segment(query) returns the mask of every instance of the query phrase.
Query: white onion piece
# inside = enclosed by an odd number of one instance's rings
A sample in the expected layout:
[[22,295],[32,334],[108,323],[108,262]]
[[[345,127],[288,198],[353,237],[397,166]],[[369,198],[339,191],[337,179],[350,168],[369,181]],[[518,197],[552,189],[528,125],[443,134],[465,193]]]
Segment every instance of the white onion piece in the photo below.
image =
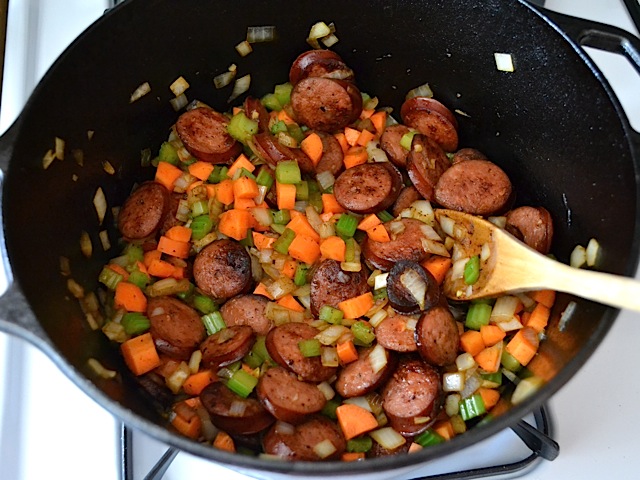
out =
[[327,381],[323,381],[317,385],[317,387],[323,394],[327,401],[328,401],[335,397],[335,392],[332,387]]
[[460,371],[468,370],[476,366],[476,363],[472,355],[466,352],[461,354],[457,357],[455,362],[458,369]]
[[295,428],[292,424],[281,421],[278,421],[275,426],[275,432],[280,435],[293,435],[295,432]]
[[276,37],[277,30],[275,26],[249,26],[247,29],[247,34],[246,38],[247,42],[252,43],[268,42],[273,41]]
[[594,238],[592,238],[587,245],[585,254],[586,258],[586,262],[587,266],[591,267],[595,266],[598,261],[600,254],[601,249],[598,241]]
[[463,398],[467,398],[477,391],[481,384],[481,379],[478,374],[474,374],[466,377],[464,389],[460,393]]
[[324,459],[334,454],[337,450],[333,443],[329,439],[325,439],[313,446],[313,450],[319,458]]
[[444,216],[442,216],[439,221],[441,227],[444,232],[445,233],[451,237],[454,237],[454,231],[455,221],[452,219],[448,217]]
[[332,325],[327,328],[314,337],[322,344],[326,346],[335,344],[342,335],[350,331],[348,328],[342,325]]
[[410,217],[424,222],[430,229],[426,230],[423,230],[430,239],[438,241],[442,240],[432,227],[434,224],[435,218],[433,209],[429,201],[425,200],[417,200],[410,205],[409,209],[410,213]]
[[246,39],[235,46],[236,51],[243,57],[244,57],[250,54],[253,50],[251,45]]
[[386,352],[383,346],[379,344],[377,344],[370,353],[368,359],[371,365],[374,374],[376,374],[382,370],[387,364],[388,360]]
[[463,277],[464,273],[464,268],[467,262],[468,262],[468,258],[461,258],[453,262],[451,269],[451,280],[457,280]]
[[544,385],[544,381],[541,377],[532,376],[521,380],[516,387],[513,393],[511,398],[511,402],[515,405],[519,404],[535,393]]
[[173,94],[177,97],[184,93],[188,89],[190,85],[189,84],[184,77],[180,76],[172,83],[169,87]]
[[387,285],[388,277],[389,273],[387,272],[385,273],[381,273],[377,275],[374,279],[374,284],[373,286],[374,290],[378,290],[386,287]]
[[366,397],[362,396],[357,396],[359,397],[354,397],[348,398],[343,401],[343,403],[356,405],[372,413],[373,413],[373,410],[369,402]]
[[383,447],[388,450],[393,450],[398,448],[403,445],[406,441],[406,439],[391,427],[385,427],[373,431],[368,434],[379,444]]
[[100,377],[106,379],[112,379],[116,377],[117,373],[116,371],[105,368],[99,361],[94,358],[88,358],[87,365]]
[[135,91],[131,94],[130,100],[130,104],[138,100],[145,95],[149,93],[150,93],[151,89],[150,85],[148,82],[144,82],[144,83],[137,87]]
[[[428,224],[420,225],[420,229],[425,238],[439,243],[443,242],[440,236],[432,226]],[[424,213],[419,213],[424,218],[428,218],[422,214]],[[414,202],[415,204],[420,202]]]
[[517,308],[518,308],[520,301],[518,297],[510,295],[505,295],[497,299],[493,307],[490,318],[490,322],[498,323],[505,321],[510,321],[514,316]]
[[427,285],[420,275],[414,269],[408,269],[400,275],[400,282],[416,301],[421,309],[419,310],[424,310]]
[[464,373],[460,372],[444,373],[442,379],[443,390],[446,392],[458,392],[462,391],[465,385],[465,377]]
[[43,157],[42,162],[43,169],[47,169],[56,158],[56,157],[55,153],[53,149],[49,149],[45,154]]
[[484,243],[481,249],[480,258],[481,262],[485,262],[490,258],[491,252],[491,248],[489,244],[490,243]]
[[448,395],[445,399],[445,410],[447,415],[451,417],[459,413],[459,403],[461,398],[459,394],[453,393]]
[[411,98],[420,96],[421,97],[429,97],[429,98],[433,97],[433,92],[428,83],[424,83],[426,84],[421,85],[410,90],[406,95],[405,100],[407,100]]
[[215,76],[213,80],[215,88],[218,89],[225,87],[232,82],[236,75],[236,70],[228,71]]
[[99,232],[99,237],[103,250],[106,251],[110,249],[111,245],[108,232],[107,230],[103,230]]
[[232,417],[242,417],[246,410],[247,406],[247,402],[238,400],[233,400],[230,406],[228,414]]
[[55,146],[54,150],[55,154],[55,157],[60,160],[64,160],[65,142],[64,140],[58,137],[55,137]]
[[586,250],[582,245],[577,245],[573,250],[570,256],[570,266],[576,268],[580,268],[586,264]]
[[232,92],[230,96],[227,101],[229,103],[241,95],[249,90],[251,82],[251,76],[252,75],[248,74],[235,80]]
[[366,143],[366,151],[369,159],[375,162],[379,163],[388,162],[389,160],[385,151],[380,148],[378,143],[374,140],[372,140]]
[[487,220],[500,228],[505,228],[506,224],[506,217],[504,216],[489,216]]
[[185,94],[183,93],[169,101],[173,109],[177,112],[188,104],[188,100]]
[[386,310],[382,309],[380,310],[379,310],[369,318],[369,323],[375,328],[381,324],[388,316],[388,314]]
[[104,219],[106,212],[107,208],[107,204],[105,196],[103,190],[99,186],[94,195],[93,202],[94,207],[98,216],[99,224],[101,225]]
[[329,48],[336,44],[339,40],[338,37],[334,34],[332,33],[321,39],[321,40],[325,47]]
[[202,354],[201,350],[196,350],[191,354],[188,365],[191,372],[193,374],[197,373],[199,369],[202,358]]
[[513,60],[511,55],[507,53],[499,53],[495,52],[494,57],[495,61],[497,70],[507,72],[513,72],[515,69],[513,64]]
[[82,231],[80,237],[80,249],[82,253],[86,258],[90,258],[92,255],[93,248],[91,240],[89,235],[86,231]]
[[322,190],[328,190],[335,182],[335,178],[333,174],[329,171],[324,171],[317,174],[316,179]]
[[518,330],[523,327],[522,323],[515,316],[508,320],[497,322],[496,325],[504,331],[507,332]]
[[337,353],[337,349],[333,347],[323,347],[321,350],[321,362],[323,366],[328,367],[339,367],[339,358]]

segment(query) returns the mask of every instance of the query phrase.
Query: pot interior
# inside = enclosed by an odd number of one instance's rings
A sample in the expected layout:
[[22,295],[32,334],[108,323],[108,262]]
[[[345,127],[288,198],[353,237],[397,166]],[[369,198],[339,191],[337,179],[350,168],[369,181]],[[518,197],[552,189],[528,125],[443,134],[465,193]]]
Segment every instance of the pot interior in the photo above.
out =
[[[170,105],[170,84],[182,74],[190,83],[187,98],[201,100],[221,111],[229,110],[230,87],[216,91],[212,78],[236,63],[239,75],[252,74],[250,94],[260,97],[288,79],[290,62],[308,48],[305,39],[313,22],[334,22],[339,43],[333,47],[354,70],[359,87],[398,112],[407,91],[428,81],[436,98],[457,112],[461,147],[476,147],[506,171],[516,187],[518,205],[545,205],[555,220],[554,255],[566,263],[573,247],[596,237],[602,246],[601,270],[621,274],[633,274],[637,260],[637,203],[636,174],[625,126],[609,90],[578,51],[524,3],[492,0],[472,3],[462,0],[390,2],[291,2],[131,0],[105,15],[64,53],[38,87],[21,116],[18,135],[8,171],[3,199],[6,240],[13,271],[40,323],[82,387],[108,409],[155,436],[198,455],[253,468],[313,474],[376,470],[423,461],[474,442],[504,427],[541,402],[568,380],[593,351],[617,314],[615,310],[566,296],[559,296],[546,341],[530,370],[550,381],[537,395],[492,423],[409,458],[387,458],[357,465],[325,464],[318,466],[277,463],[226,454],[174,435],[132,382],[115,350],[100,331],[90,331],[60,272],[60,257],[70,258],[73,278],[88,290],[95,289],[101,265],[120,252],[111,212],[100,226],[91,201],[98,186],[104,190],[110,208],[122,204],[135,183],[152,177],[152,170],[140,168],[141,150],[151,149],[154,156],[178,115]],[[251,54],[242,59],[233,47],[245,37],[247,26],[276,25],[278,37],[276,41],[255,45]],[[121,382],[96,379],[85,366],[88,357],[102,358],[105,365],[121,371]],[[42,169],[42,158],[57,136],[66,140],[66,158]],[[497,71],[493,53],[511,53],[516,68],[512,73]],[[558,328],[559,315],[571,299],[577,302],[576,313],[561,332]],[[95,248],[90,260],[79,253],[80,232],[88,232]],[[129,95],[143,82],[151,84],[151,93],[131,104]],[[100,246],[98,231],[108,230],[113,247],[105,253]],[[72,150],[83,151],[83,167],[73,161]],[[102,167],[107,160],[116,171],[110,176]]]

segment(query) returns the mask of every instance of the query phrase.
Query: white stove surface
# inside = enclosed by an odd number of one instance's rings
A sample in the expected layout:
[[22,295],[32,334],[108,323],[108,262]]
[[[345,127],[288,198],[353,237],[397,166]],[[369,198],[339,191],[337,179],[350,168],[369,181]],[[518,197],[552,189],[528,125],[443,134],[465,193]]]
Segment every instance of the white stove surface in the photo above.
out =
[[[117,449],[117,422],[69,381],[46,356],[25,342],[0,333],[0,480],[33,480],[58,476],[70,480],[112,480],[118,478]],[[637,340],[640,336],[640,315],[623,311],[602,344],[582,369],[549,402],[555,429],[554,439],[560,444],[560,456],[552,462],[542,461],[522,478],[533,480],[557,479],[636,478],[640,469],[640,456],[637,451],[637,428],[640,418],[636,400],[640,397],[640,385],[635,367],[640,361]],[[10,5],[0,132],[4,132],[18,114],[29,94],[51,63],[73,39],[109,6],[109,0],[11,0]],[[588,50],[611,83],[634,127],[640,131],[640,80],[636,72],[620,56]],[[615,25],[638,34],[621,0],[547,0],[546,7],[552,10]],[[513,461],[528,456],[510,430],[495,436],[491,444],[482,444],[458,454],[453,463],[465,468],[491,465],[483,457],[501,451],[505,461]],[[170,480],[190,478],[196,475],[218,476],[231,480],[246,480],[248,477],[181,452],[163,478]],[[167,447],[140,434],[135,434],[135,479],[143,478]],[[429,464],[429,474],[446,472],[444,461]]]

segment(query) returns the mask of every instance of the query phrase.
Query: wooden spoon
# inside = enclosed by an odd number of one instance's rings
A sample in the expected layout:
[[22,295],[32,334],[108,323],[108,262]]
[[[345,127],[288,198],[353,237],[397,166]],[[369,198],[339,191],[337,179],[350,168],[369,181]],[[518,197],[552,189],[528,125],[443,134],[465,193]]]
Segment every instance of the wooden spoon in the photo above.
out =
[[476,283],[470,286],[465,283],[463,278],[452,279],[452,270],[448,273],[444,283],[444,291],[448,298],[459,300],[469,300],[487,297],[494,297],[504,294],[546,289],[569,293],[607,305],[640,311],[640,282],[626,277],[574,268],[551,259],[526,245],[504,230],[485,220],[474,215],[451,210],[442,209],[435,212],[435,216],[445,231],[451,235],[461,253],[461,258],[469,258],[478,255],[487,260],[481,261],[480,275]]

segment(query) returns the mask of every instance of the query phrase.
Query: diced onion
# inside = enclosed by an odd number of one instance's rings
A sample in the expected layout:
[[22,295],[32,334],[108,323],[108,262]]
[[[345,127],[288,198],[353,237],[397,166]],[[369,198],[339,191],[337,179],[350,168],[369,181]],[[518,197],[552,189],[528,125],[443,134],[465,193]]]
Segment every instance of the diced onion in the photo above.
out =
[[595,266],[598,262],[599,257],[600,253],[600,246],[598,241],[594,238],[592,238],[587,245],[585,254],[586,258],[586,262],[587,266],[591,267]]
[[385,427],[372,431],[369,434],[374,440],[384,448],[388,450],[394,450],[398,448],[404,444],[406,440],[402,435],[390,427]]
[[246,38],[247,42],[252,43],[268,42],[273,41],[276,37],[277,30],[275,26],[249,26],[247,29],[247,34]]
[[68,257],[62,256],[60,256],[59,261],[60,269],[60,273],[65,276],[69,276],[71,273],[70,261]]
[[375,162],[379,163],[388,162],[389,160],[385,151],[381,149],[376,141],[372,140],[366,143],[366,151],[369,159]]
[[135,91],[131,94],[130,100],[130,104],[138,100],[142,97],[149,93],[150,93],[151,89],[150,85],[148,82],[144,82],[144,83],[137,87]]
[[511,398],[511,402],[515,405],[519,404],[535,393],[544,385],[544,380],[541,378],[536,376],[532,376],[521,380],[516,387],[513,393]]
[[84,288],[73,279],[69,278],[67,281],[67,287],[69,291],[75,298],[80,299],[84,297]]
[[[255,207],[250,210],[256,221],[262,226],[269,227],[273,222],[273,218],[268,209],[264,208]],[[263,202],[258,202],[261,203]]]
[[457,280],[462,278],[464,274],[464,268],[467,262],[468,262],[468,258],[461,258],[453,262],[451,269],[451,280]]
[[191,354],[188,365],[190,372],[193,374],[197,373],[199,369],[202,358],[202,354],[201,350],[196,350]]
[[318,40],[331,34],[332,32],[329,26],[324,22],[316,22],[311,28],[308,36],[307,41],[313,48],[317,49],[321,48],[318,42]]
[[369,323],[375,328],[381,324],[388,316],[388,314],[386,310],[382,309],[373,314],[370,318],[369,316]]
[[189,87],[190,85],[189,84],[184,77],[180,76],[170,85],[170,89],[174,95],[175,96],[177,97],[184,93]]
[[277,434],[282,435],[293,435],[295,432],[295,428],[292,424],[281,421],[277,421],[274,429]]
[[86,231],[82,231],[80,237],[80,248],[82,253],[86,258],[90,258],[92,256],[92,252],[93,248],[91,240],[88,233]]
[[417,272],[412,269],[408,269],[400,275],[400,282],[416,301],[418,304],[421,310],[423,310],[425,305],[425,299],[427,288],[427,284]]
[[236,75],[236,71],[235,70],[231,71],[228,71],[215,76],[213,80],[215,88],[218,89],[225,87],[232,82]]
[[111,245],[108,232],[107,230],[103,230],[99,232],[99,237],[103,250],[106,251],[110,249]]
[[573,250],[570,256],[570,266],[576,268],[580,268],[586,264],[586,250],[582,245],[577,245]]
[[333,186],[335,182],[335,178],[333,174],[329,171],[324,171],[317,174],[316,179],[322,190],[328,190],[332,186]]
[[511,320],[514,316],[517,308],[518,308],[520,301],[518,297],[510,295],[506,295],[498,298],[496,301],[491,312],[490,321],[497,323]]
[[343,325],[331,325],[326,329],[321,332],[314,337],[321,342],[320,343],[326,346],[335,344],[340,337],[345,333],[349,332],[349,329]]
[[460,395],[456,393],[452,393],[445,398],[445,411],[449,417],[459,414],[459,404],[461,399]]
[[505,228],[506,224],[506,217],[504,216],[489,216],[487,220],[500,228]]
[[559,321],[558,330],[562,332],[565,328],[568,322],[573,315],[577,307],[577,303],[574,301],[570,301],[565,309],[560,316]]
[[321,362],[323,366],[328,367],[339,367],[339,358],[337,354],[337,349],[333,347],[323,347],[321,350]]
[[327,381],[323,381],[317,385],[317,387],[323,394],[327,401],[328,401],[335,397],[335,392],[332,387]]
[[443,390],[446,392],[458,392],[462,391],[465,385],[465,377],[464,373],[460,372],[452,372],[450,373],[444,373],[442,377]]
[[190,371],[188,366],[183,360],[178,366],[174,372],[165,379],[165,383],[168,388],[176,395],[180,390],[185,381],[190,375]]
[[172,107],[176,112],[180,110],[188,104],[188,99],[184,93],[183,93],[169,101]]
[[230,404],[228,415],[232,417],[243,417],[245,413],[247,406],[247,402],[239,400],[235,400]]
[[496,67],[499,71],[509,72],[513,72],[514,70],[513,60],[511,55],[507,53],[499,53],[495,52],[494,56]]
[[237,79],[234,84],[232,92],[230,96],[226,102],[230,102],[249,90],[251,82],[251,75],[247,74]]
[[94,195],[93,202],[98,218],[100,225],[103,221],[106,213],[107,208],[107,204],[105,196],[103,190],[99,186]]
[[243,57],[244,57],[250,54],[253,50],[251,45],[246,39],[235,46],[236,51]]
[[467,398],[473,394],[480,387],[481,383],[481,379],[478,374],[474,374],[466,377],[464,389],[460,393],[463,398]]
[[441,227],[444,232],[445,233],[451,237],[454,237],[455,221],[452,219],[448,217],[444,216],[442,216],[439,221]]
[[471,354],[465,352],[461,354],[457,357],[455,362],[457,367],[459,371],[462,371],[470,369],[476,366],[476,362]]
[[55,137],[55,147],[54,151],[55,153],[55,157],[60,160],[64,160],[65,142],[64,140],[58,137]]
[[417,200],[410,205],[409,209],[411,218],[412,218],[425,222],[427,229],[420,228],[427,237],[433,240],[440,241],[442,240],[433,228],[435,218],[433,209],[429,201],[425,200]]
[[366,397],[362,396],[358,396],[356,397],[351,397],[344,400],[345,405],[346,404],[351,404],[356,405],[368,411],[373,413],[373,411],[372,407]]
[[53,149],[49,149],[45,154],[43,157],[42,161],[43,169],[47,169],[56,158],[56,157],[55,153]]
[[325,439],[313,446],[313,451],[319,458],[324,459],[334,454],[337,450],[333,443],[329,439]]
[[322,38],[321,40],[325,47],[329,48],[336,44],[339,40],[337,36],[332,33]]
[[523,327],[522,323],[515,316],[510,319],[505,321],[501,321],[496,323],[498,327],[502,329],[503,331],[508,332],[518,330]]
[[491,248],[489,244],[490,243],[484,243],[482,246],[481,250],[480,257],[481,262],[485,262],[490,258],[491,252]]
[[429,98],[433,97],[433,92],[428,83],[424,83],[426,84],[421,85],[410,90],[406,95],[405,99],[407,100],[414,97],[429,97]]
[[378,290],[384,288],[386,288],[389,273],[387,272],[385,273],[381,273],[374,278],[374,284],[373,286],[374,290]]
[[382,370],[386,366],[388,362],[387,354],[383,346],[379,344],[377,344],[370,353],[368,359],[371,365],[374,374],[376,374]]
[[105,368],[99,361],[94,358],[89,358],[87,362],[88,366],[100,377],[106,379],[112,379],[116,377],[117,373],[116,371]]

